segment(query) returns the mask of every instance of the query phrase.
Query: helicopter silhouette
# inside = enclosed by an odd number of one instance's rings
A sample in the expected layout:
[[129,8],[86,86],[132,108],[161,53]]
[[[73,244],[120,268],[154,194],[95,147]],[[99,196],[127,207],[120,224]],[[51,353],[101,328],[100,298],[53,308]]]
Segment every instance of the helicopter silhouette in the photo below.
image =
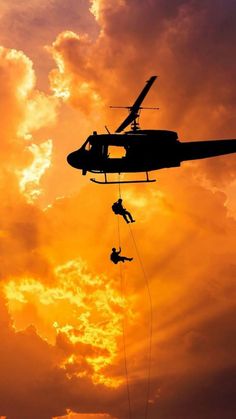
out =
[[[155,179],[149,179],[149,172],[165,168],[179,167],[183,161],[193,160],[207,158],[236,152],[236,139],[224,139],[200,141],[188,142],[179,142],[177,132],[167,130],[147,129],[140,129],[139,122],[140,113],[142,109],[159,109],[157,108],[148,108],[140,106],[157,77],[153,75],[146,83],[146,84],[132,106],[111,106],[111,108],[125,108],[129,110],[129,114],[127,117],[116,130],[114,134],[110,133],[106,126],[107,134],[99,134],[95,131],[87,139],[81,148],[71,153],[67,157],[67,161],[72,167],[82,170],[83,176],[88,172],[99,174],[104,174],[104,181],[93,178],[89,180],[100,184],[123,183],[132,183],[155,182]],[[146,178],[142,180],[128,180],[108,181],[107,174],[112,173],[138,173],[143,171],[146,175]],[[120,133],[129,125],[131,125],[131,130],[123,133]]]

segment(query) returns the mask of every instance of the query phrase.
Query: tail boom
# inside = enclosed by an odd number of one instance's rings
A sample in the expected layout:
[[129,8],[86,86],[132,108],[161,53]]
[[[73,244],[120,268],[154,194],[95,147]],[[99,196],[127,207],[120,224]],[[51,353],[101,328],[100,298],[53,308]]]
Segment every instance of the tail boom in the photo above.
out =
[[236,153],[236,139],[226,139],[224,140],[218,140],[202,141],[192,142],[180,143],[180,154],[179,152],[180,161],[194,160],[224,155],[227,154]]

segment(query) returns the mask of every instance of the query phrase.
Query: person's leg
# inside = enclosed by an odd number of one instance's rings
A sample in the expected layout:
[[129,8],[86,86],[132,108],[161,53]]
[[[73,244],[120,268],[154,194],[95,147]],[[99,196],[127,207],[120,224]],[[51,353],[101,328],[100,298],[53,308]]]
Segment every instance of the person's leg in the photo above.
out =
[[134,222],[136,220],[133,220],[133,218],[130,212],[126,211],[125,212],[126,216],[127,215],[131,222]]
[[126,212],[122,212],[122,214],[121,214],[126,222],[127,223],[129,223],[130,222],[127,217],[126,214]]
[[133,259],[134,258],[130,258],[122,256],[121,258],[120,256],[120,260],[123,262],[127,260],[128,261],[132,261]]

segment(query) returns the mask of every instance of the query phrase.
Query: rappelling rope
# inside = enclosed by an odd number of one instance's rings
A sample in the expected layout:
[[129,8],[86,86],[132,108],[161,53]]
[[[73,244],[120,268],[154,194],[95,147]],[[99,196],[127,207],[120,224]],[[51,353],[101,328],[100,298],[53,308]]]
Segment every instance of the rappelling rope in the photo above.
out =
[[129,228],[130,232],[134,245],[139,262],[145,281],[146,286],[148,294],[149,301],[150,325],[149,341],[148,360],[147,382],[146,399],[145,410],[145,414],[144,418],[147,419],[148,415],[148,409],[150,393],[151,372],[152,352],[152,348],[153,320],[153,308],[151,295],[148,277],[145,270],[134,236],[130,225],[129,223]]
[[[123,314],[122,326],[123,344],[124,364],[126,380],[126,384],[127,392],[128,403],[129,419],[132,419],[131,398],[130,395],[130,388],[128,372],[127,359],[126,343],[125,332],[125,318],[124,311],[125,313],[125,309],[124,307]],[[126,297],[125,296],[124,283],[123,276],[122,267],[121,263],[119,263],[120,277],[120,285],[122,298]],[[121,241],[120,224],[119,217],[117,217],[118,236],[119,244],[119,248],[121,248]],[[120,182],[119,184],[119,197],[121,197]],[[119,179],[120,181],[120,176]]]
[[119,181],[118,185],[119,189],[119,198],[121,198],[121,191],[120,178],[120,173],[119,176]]
[[[149,302],[149,314],[150,318],[149,339],[149,344],[147,361],[148,365],[147,372],[147,383],[146,398],[144,419],[148,419],[148,410],[150,393],[151,375],[152,351],[152,346],[153,324],[153,306],[148,277],[144,267],[136,241],[130,225],[129,223],[129,228],[132,239],[139,262],[140,266],[145,282],[147,290]],[[126,379],[127,388],[127,392],[129,407],[129,418],[131,419],[131,403],[130,394],[128,373],[127,362],[127,357],[125,339],[125,335],[124,318],[123,321],[123,342],[124,356]],[[121,289],[122,297],[124,294],[124,289],[122,271],[122,267],[120,263],[120,269]],[[121,240],[120,227],[119,216],[117,217],[118,223],[118,229],[119,247],[121,247]],[[119,198],[121,198],[121,194],[120,175],[118,184],[119,188]]]

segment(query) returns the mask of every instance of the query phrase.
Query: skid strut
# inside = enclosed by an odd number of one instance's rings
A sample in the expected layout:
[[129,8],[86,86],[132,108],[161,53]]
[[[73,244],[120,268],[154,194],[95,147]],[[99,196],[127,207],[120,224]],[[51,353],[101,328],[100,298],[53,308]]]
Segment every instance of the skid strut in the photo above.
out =
[[134,180],[116,181],[108,181],[107,177],[107,173],[104,173],[104,181],[101,181],[94,178],[90,178],[91,181],[98,184],[113,184],[130,183],[149,183],[154,182],[157,180],[155,179],[150,179],[149,176],[148,172],[146,172],[146,179],[142,180]]

